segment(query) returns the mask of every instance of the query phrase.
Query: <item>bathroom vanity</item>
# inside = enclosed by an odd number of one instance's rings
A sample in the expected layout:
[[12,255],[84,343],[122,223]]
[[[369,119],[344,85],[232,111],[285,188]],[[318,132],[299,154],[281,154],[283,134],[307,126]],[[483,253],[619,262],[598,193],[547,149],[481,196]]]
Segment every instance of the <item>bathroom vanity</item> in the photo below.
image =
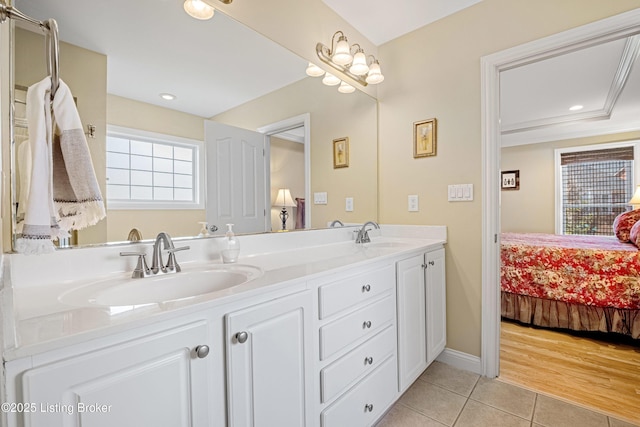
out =
[[[4,296],[3,308],[11,308],[13,340],[5,339],[6,383],[9,406],[3,409],[8,426],[213,426],[369,426],[375,423],[443,350],[446,342],[445,227],[382,226],[370,243],[355,245],[350,228],[240,237],[244,248],[238,263],[262,270],[247,281],[221,290],[170,301],[113,306],[97,302],[95,297],[82,298],[96,281],[82,265],[90,257],[100,257],[99,273],[132,269],[132,260],[119,259],[117,247],[71,251],[48,260],[11,255],[4,273],[12,278],[13,291]],[[187,241],[192,250],[179,253],[183,272],[175,274],[185,283],[199,276],[188,274],[219,264],[213,238]],[[61,261],[79,263],[74,276],[54,270],[52,276],[33,284],[33,264],[38,268],[64,268]],[[58,297],[85,288],[75,300]]]

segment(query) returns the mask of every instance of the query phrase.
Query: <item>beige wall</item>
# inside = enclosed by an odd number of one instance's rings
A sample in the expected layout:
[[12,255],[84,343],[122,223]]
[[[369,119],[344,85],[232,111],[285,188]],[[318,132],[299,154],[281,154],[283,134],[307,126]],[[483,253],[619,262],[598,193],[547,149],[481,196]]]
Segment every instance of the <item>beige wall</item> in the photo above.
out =
[[519,170],[520,178],[520,189],[516,191],[501,191],[501,230],[507,232],[528,232],[555,233],[555,164],[554,149],[561,148],[591,145],[605,143],[640,140],[640,132],[627,133],[585,138],[581,138],[503,148],[501,152],[501,170]]
[[[305,194],[304,181],[305,172],[304,167],[304,144],[297,142],[286,140],[274,136],[270,138],[270,172],[271,188],[270,198],[272,206],[276,198],[279,188],[289,188],[294,202],[297,197],[304,198]],[[273,231],[280,230],[282,225],[279,215],[282,207],[273,207],[271,210],[271,223]],[[286,225],[287,229],[293,229],[296,225],[296,208],[286,208],[290,215]]]
[[[214,117],[216,121],[248,129],[256,129],[262,126],[305,113],[311,113],[311,198],[314,192],[328,192],[328,205],[307,204],[311,211],[311,227],[326,227],[327,223],[337,218],[345,222],[362,222],[377,218],[377,132],[376,128],[377,106],[375,100],[361,93],[343,94],[337,92],[336,88],[323,85],[320,79],[309,77],[270,94]],[[342,137],[349,137],[350,151],[349,167],[334,170],[332,156],[333,140]],[[345,197],[354,197],[354,212],[345,212]]]
[[[113,95],[107,95],[107,124],[204,141],[204,118]],[[174,237],[197,235],[200,229],[199,221],[206,221],[205,209],[185,210],[118,210],[108,209],[108,218],[107,237],[108,241],[119,241],[126,240],[130,230],[134,227],[141,231],[144,239],[154,238],[159,232],[164,231]]]
[[[380,59],[386,79],[378,88],[380,111],[380,168],[379,173],[380,221],[384,223],[443,224],[448,226],[447,263],[447,310],[448,348],[479,356],[481,344],[481,291],[482,255],[481,251],[482,183],[481,145],[480,57],[635,8],[640,7],[639,0],[621,0],[613,2],[594,0],[541,0],[534,2],[522,0],[485,0],[473,6],[379,47]],[[437,157],[416,159],[412,157],[412,122],[433,117],[438,119]],[[447,202],[447,184],[474,183],[474,202]],[[420,198],[420,213],[406,212],[408,194],[418,194]]]
[[[106,176],[106,155],[105,151],[106,131],[106,83],[107,59],[104,55],[84,49],[65,43],[60,43],[60,74],[77,100],[77,106],[85,131],[88,124],[96,125],[96,137],[92,139],[87,139],[95,170],[102,194],[106,194],[105,180]],[[15,47],[15,84],[27,87],[43,79],[47,74],[45,59],[44,38],[42,34],[16,28]],[[86,244],[104,242],[107,231],[106,220],[102,220],[96,225],[78,232],[79,244]],[[5,248],[10,248],[10,244],[5,240]]]

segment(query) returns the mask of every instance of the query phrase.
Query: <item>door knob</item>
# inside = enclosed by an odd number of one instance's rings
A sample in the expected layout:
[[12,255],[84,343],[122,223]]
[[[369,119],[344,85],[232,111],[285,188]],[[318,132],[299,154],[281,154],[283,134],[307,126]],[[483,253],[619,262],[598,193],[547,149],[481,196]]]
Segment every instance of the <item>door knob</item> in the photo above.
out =
[[238,333],[237,332],[235,336],[236,340],[240,343],[243,343],[247,341],[248,337],[248,333],[244,331]]
[[203,359],[201,358],[205,358],[208,355],[210,350],[208,345],[199,345],[194,349],[197,357]]

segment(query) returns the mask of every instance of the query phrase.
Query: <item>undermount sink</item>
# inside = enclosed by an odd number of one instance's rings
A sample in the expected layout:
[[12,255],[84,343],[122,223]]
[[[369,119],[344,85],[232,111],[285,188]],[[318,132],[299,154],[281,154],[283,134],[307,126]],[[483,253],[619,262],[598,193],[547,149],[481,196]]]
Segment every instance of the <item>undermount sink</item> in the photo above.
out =
[[365,244],[364,244],[366,248],[370,248],[391,249],[400,249],[405,248],[410,246],[408,243],[395,241],[384,241],[380,242],[373,242]]
[[68,291],[59,296],[59,302],[78,306],[127,306],[167,302],[190,298],[230,288],[239,285],[262,275],[262,270],[257,267],[246,265],[218,265],[196,270],[137,279],[121,277],[97,281]]

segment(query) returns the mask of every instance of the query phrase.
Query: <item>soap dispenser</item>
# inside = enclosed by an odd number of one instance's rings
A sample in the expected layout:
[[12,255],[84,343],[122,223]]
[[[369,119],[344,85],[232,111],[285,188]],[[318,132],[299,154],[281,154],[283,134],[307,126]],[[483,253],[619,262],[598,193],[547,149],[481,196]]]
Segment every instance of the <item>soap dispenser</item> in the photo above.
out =
[[223,248],[221,252],[224,263],[235,263],[238,257],[240,249],[240,244],[238,239],[235,235],[232,228],[234,224],[226,224],[228,228],[225,234],[225,239],[223,243]]

